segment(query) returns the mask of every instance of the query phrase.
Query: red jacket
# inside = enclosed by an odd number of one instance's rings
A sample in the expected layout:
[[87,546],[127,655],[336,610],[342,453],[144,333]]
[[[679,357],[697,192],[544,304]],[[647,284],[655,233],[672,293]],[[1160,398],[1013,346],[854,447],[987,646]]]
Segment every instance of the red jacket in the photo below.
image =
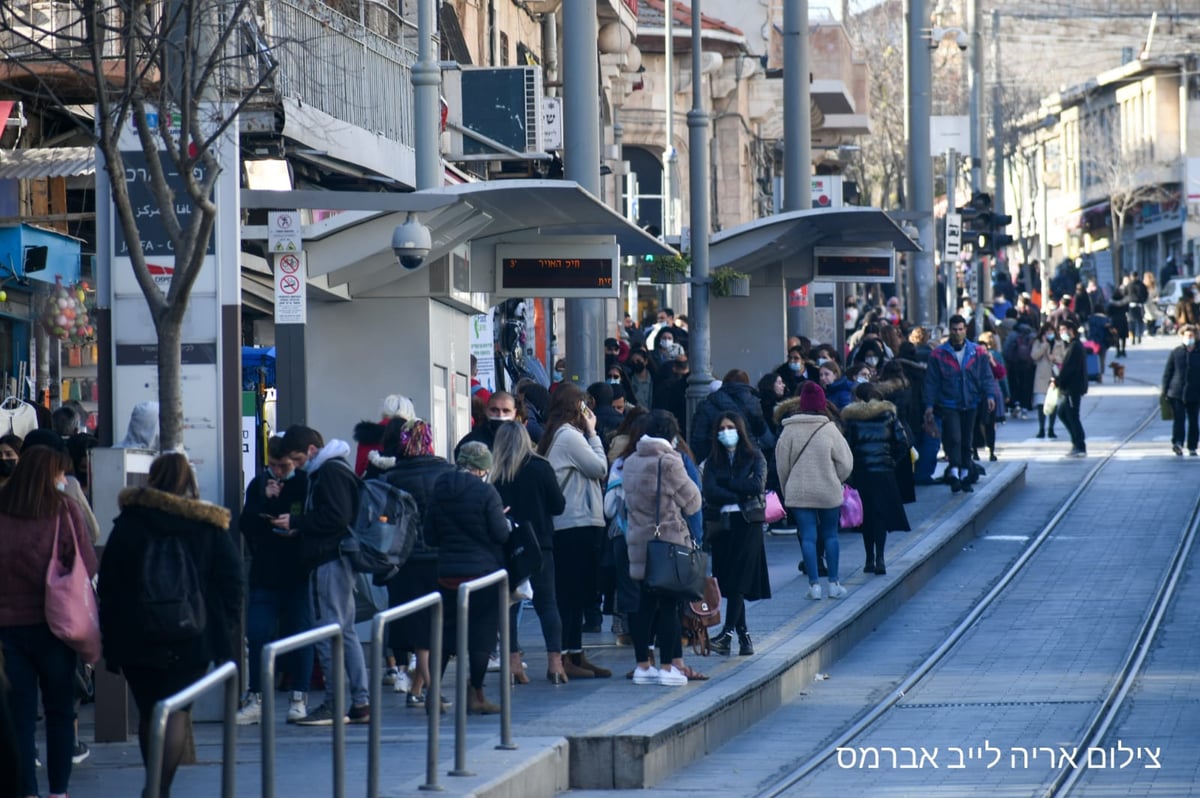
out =
[[[18,519],[0,515],[0,627],[23,626],[45,623],[44,602],[47,572],[50,564],[56,525],[60,528],[58,553],[63,563],[71,563],[76,555],[75,538],[80,542],[79,553],[90,577],[97,572],[97,561],[83,513],[75,501],[64,497],[59,513],[55,518],[36,520]],[[77,534],[72,536],[72,525]]]

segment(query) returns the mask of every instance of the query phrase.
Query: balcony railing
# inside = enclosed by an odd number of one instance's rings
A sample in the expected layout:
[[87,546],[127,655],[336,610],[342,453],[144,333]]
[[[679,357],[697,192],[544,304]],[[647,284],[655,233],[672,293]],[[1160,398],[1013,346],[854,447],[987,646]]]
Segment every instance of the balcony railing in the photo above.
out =
[[413,144],[413,93],[410,67],[417,61],[415,49],[376,32],[372,27],[396,31],[400,38],[409,34],[412,28],[399,19],[379,19],[377,3],[368,3],[360,17],[371,26],[347,16],[322,3],[299,0],[269,0],[265,4],[264,38],[279,66],[272,88],[279,97],[295,99],[339,120],[402,143]]

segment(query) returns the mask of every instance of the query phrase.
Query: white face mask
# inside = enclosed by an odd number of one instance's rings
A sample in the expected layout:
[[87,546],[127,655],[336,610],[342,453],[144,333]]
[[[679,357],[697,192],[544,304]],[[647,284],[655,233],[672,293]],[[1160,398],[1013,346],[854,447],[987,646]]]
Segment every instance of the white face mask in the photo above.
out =
[[878,363],[878,357],[869,356],[864,359],[864,361],[868,366],[875,367]]
[[718,431],[717,438],[720,443],[727,448],[732,449],[737,445],[739,437],[737,429],[723,429]]
[[659,347],[663,349],[669,349],[673,343],[673,339],[663,339],[659,338]]
[[860,376],[855,379],[857,384],[867,383],[870,381],[868,377]]

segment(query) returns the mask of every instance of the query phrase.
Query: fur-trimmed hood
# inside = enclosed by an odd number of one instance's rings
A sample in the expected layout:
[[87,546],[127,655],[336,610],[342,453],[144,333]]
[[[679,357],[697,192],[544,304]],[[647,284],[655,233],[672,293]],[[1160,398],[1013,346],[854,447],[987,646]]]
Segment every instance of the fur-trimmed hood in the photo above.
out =
[[892,397],[910,387],[910,383],[902,379],[890,379],[877,382],[877,386],[884,395],[888,397]]
[[373,450],[368,453],[367,458],[370,465],[381,471],[387,471],[395,467],[398,458],[391,456],[385,456],[379,451]]
[[230,523],[231,515],[228,509],[208,502],[188,498],[149,487],[130,487],[120,491],[118,498],[119,506],[122,510],[134,507],[142,507],[155,510],[212,525],[222,529],[228,529]]
[[777,403],[774,409],[774,420],[777,425],[781,424],[786,417],[796,414],[800,409],[800,397],[793,397],[781,401]]
[[842,409],[841,416],[844,421],[867,421],[878,417],[888,412],[896,414],[896,406],[889,401],[872,400],[868,402],[853,402]]
[[353,439],[356,443],[371,445],[377,445],[381,443],[385,429],[386,422],[380,423],[363,420],[357,423],[354,428],[353,435]]

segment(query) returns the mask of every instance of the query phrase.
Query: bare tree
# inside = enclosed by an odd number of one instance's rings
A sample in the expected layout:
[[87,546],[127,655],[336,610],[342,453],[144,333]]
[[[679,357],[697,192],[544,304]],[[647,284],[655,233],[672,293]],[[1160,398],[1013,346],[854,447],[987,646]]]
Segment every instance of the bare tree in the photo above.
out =
[[1108,200],[1112,231],[1112,285],[1119,285],[1123,270],[1123,246],[1125,230],[1133,215],[1143,204],[1168,201],[1174,194],[1162,180],[1175,172],[1173,164],[1156,158],[1153,141],[1135,149],[1122,144],[1119,109],[1114,106],[1105,106],[1082,114],[1080,128],[1080,185],[1085,196],[1103,196]]
[[1001,156],[1007,165],[1008,180],[1016,195],[1016,201],[1007,203],[1007,208],[1012,210],[1014,226],[1014,241],[1021,253],[1021,265],[1030,263],[1034,249],[1037,230],[1036,219],[1033,209],[1044,187],[1041,170],[1040,148],[1036,139],[1036,131],[1040,123],[1036,113],[1040,100],[1035,90],[1023,84],[1002,84],[1000,89],[999,114],[999,140]]
[[[161,448],[165,451],[182,448],[181,332],[192,289],[204,263],[219,211],[212,197],[221,170],[237,166],[218,161],[218,143],[224,135],[237,135],[236,118],[245,100],[269,80],[276,67],[270,48],[257,33],[252,7],[247,0],[118,0],[108,3],[91,0],[69,0],[52,4],[69,22],[43,14],[46,4],[7,0],[0,11],[0,32],[7,57],[0,86],[46,111],[53,111],[72,121],[103,157],[110,185],[116,224],[127,246],[135,278],[145,298],[156,333]],[[174,274],[165,293],[155,282],[148,267],[137,218],[125,178],[126,166],[120,134],[132,126],[136,133],[158,217],[174,257]],[[94,124],[77,113],[79,105],[95,107]]]
[[859,139],[860,148],[848,163],[847,174],[859,182],[861,196],[873,207],[894,208],[902,203],[906,158],[906,139],[904,126],[905,90],[903,80],[903,18],[899,0],[888,0],[855,15],[846,25],[856,48],[865,58],[869,70],[870,122],[872,133]]

